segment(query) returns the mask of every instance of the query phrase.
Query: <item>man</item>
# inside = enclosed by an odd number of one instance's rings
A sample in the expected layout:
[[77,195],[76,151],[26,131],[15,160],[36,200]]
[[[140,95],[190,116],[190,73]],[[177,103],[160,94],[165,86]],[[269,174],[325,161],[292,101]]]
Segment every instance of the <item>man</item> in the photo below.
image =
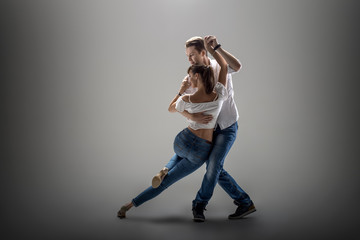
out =
[[[241,218],[255,211],[255,207],[249,196],[223,168],[224,161],[236,138],[238,127],[237,121],[239,117],[237,108],[234,99],[233,87],[231,74],[240,70],[241,66],[240,62],[232,55],[221,47],[215,36],[208,36],[203,39],[200,37],[193,37],[186,41],[186,54],[191,65],[198,64],[210,65],[214,71],[216,81],[218,80],[219,66],[215,60],[208,58],[206,50],[204,46],[204,41],[212,46],[214,50],[221,54],[228,64],[227,89],[229,97],[223,104],[220,114],[217,120],[217,125],[214,131],[213,142],[213,148],[207,161],[206,172],[203,179],[202,184],[193,202],[192,206],[194,221],[201,222],[205,221],[204,210],[213,193],[216,183],[218,183],[229,195],[237,206],[235,213],[228,216],[229,219],[236,219]],[[212,117],[200,113],[192,114],[185,111],[181,114],[194,121],[201,123],[206,123],[210,121]],[[189,88],[185,93],[194,93],[194,89]],[[184,79],[183,84],[187,84],[186,79]]]

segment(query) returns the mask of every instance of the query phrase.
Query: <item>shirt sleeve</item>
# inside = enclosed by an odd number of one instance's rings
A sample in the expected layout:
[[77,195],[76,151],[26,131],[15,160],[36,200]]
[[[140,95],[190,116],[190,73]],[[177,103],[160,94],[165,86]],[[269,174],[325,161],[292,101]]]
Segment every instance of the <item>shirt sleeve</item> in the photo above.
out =
[[232,74],[237,72],[228,65],[227,66],[228,74]]
[[179,97],[176,102],[175,107],[175,109],[179,112],[183,112],[185,109],[186,102],[182,100],[182,97]]
[[227,99],[228,95],[228,92],[224,85],[222,83],[218,82],[215,86],[215,90],[218,94],[219,95],[219,99]]

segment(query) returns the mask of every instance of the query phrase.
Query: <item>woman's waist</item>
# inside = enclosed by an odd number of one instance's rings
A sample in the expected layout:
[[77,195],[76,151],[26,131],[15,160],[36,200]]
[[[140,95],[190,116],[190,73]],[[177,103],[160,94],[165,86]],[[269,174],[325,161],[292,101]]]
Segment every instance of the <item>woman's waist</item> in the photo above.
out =
[[199,123],[194,121],[190,119],[186,120],[188,121],[188,127],[189,127],[194,130],[203,130],[214,129],[216,125],[217,120],[217,116],[211,116],[213,117],[209,122],[205,124],[203,123]]
[[205,140],[209,143],[211,144],[212,142],[213,134],[214,130],[213,128],[209,129],[194,129],[189,126],[188,129],[195,135],[200,138]]

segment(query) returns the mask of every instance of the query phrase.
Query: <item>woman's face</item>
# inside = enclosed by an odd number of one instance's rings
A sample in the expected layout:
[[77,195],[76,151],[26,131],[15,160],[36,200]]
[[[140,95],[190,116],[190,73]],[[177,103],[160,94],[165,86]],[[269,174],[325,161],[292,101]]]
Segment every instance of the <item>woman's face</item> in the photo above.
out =
[[191,85],[192,88],[197,88],[198,74],[193,74],[190,70],[189,74],[189,78]]

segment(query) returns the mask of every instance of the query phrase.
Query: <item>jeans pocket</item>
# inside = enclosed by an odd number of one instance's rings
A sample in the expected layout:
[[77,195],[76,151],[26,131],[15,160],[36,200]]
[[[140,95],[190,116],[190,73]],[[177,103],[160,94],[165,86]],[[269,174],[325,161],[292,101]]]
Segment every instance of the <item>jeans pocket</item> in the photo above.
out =
[[193,146],[192,157],[194,161],[206,161],[208,159],[211,149],[212,145],[211,145],[208,143],[204,142],[204,143]]
[[181,131],[175,138],[173,146],[174,150],[174,151],[178,156],[182,157],[186,157],[186,153],[190,150],[191,147],[188,142],[184,137]]
[[174,147],[174,152],[178,155],[182,157],[183,157],[184,153],[183,155],[184,150],[183,145],[179,144],[175,141],[174,140],[173,149]]

